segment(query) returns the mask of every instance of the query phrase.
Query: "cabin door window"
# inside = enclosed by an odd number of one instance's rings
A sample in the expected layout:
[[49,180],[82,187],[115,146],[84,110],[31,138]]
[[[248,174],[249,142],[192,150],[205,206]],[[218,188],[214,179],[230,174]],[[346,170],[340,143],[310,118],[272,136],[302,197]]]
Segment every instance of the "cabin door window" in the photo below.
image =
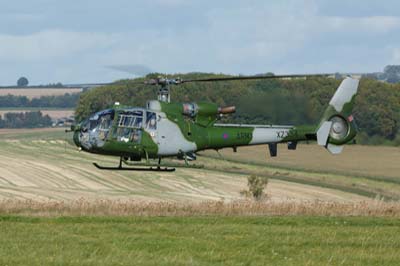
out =
[[123,142],[130,143],[128,142],[140,144],[142,136],[143,116],[143,111],[125,111],[127,112],[122,112],[118,115],[116,135],[118,141]]

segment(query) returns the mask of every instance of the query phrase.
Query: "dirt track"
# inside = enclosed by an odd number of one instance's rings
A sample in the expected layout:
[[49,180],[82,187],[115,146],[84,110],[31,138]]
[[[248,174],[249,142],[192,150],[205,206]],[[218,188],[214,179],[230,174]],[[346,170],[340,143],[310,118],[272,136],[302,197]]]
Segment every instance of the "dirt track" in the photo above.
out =
[[[114,165],[118,162],[116,158],[112,158],[92,155],[77,151],[70,145],[65,146],[64,140],[20,139],[14,139],[7,134],[7,138],[0,138],[0,148],[2,152],[0,156],[0,200],[5,198],[45,200],[51,199],[60,200],[75,200],[80,198],[93,199],[136,199],[156,201],[161,200],[181,201],[228,200],[233,200],[241,198],[240,191],[246,188],[247,176],[200,169],[179,169],[174,173],[119,172],[115,171],[108,172],[97,170],[91,163],[95,161],[108,165]],[[350,201],[358,201],[366,198],[353,194],[325,188],[276,180],[270,180],[267,193],[273,200],[280,201],[289,199],[300,200]],[[53,134],[54,130],[44,130],[42,134]],[[11,131],[6,133],[21,134]]]

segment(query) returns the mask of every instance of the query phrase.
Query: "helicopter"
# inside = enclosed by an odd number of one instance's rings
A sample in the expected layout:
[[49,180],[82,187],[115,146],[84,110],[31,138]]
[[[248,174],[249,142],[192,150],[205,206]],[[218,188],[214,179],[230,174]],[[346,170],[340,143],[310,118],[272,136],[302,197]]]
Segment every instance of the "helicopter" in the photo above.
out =
[[[327,76],[327,74],[316,74],[314,75],[295,75],[239,76],[216,78],[208,78],[185,80],[178,78],[171,79],[164,77],[150,79],[139,83],[143,85],[158,86],[157,100],[149,100],[145,107],[124,106],[117,102],[111,108],[97,112],[85,120],[71,127],[74,143],[80,150],[91,153],[119,157],[119,165],[115,167],[108,167],[93,163],[96,168],[103,170],[149,171],[161,171],[172,172],[178,167],[199,167],[188,163],[196,159],[196,152],[210,149],[217,150],[225,148],[232,148],[235,153],[240,146],[267,144],[271,158],[277,156],[277,143],[287,143],[288,150],[296,150],[298,142],[305,141],[316,141],[318,145],[324,147],[333,154],[342,153],[343,145],[353,140],[358,132],[352,113],[359,82],[357,78],[347,77],[343,80],[330,101],[318,124],[313,126],[226,124],[217,123],[220,117],[236,112],[235,106],[219,106],[213,103],[203,102],[197,102],[177,103],[171,102],[171,88],[185,83],[200,82],[212,82],[261,79],[279,79],[306,78],[312,76]],[[175,157],[185,161],[185,164],[162,163],[162,158]]]

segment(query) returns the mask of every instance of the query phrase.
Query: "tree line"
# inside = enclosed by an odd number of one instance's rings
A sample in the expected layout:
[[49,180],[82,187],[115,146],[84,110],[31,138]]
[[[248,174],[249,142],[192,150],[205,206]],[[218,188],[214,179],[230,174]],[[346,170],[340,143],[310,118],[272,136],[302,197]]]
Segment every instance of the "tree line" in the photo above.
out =
[[[304,125],[317,123],[341,81],[336,79],[319,77],[305,79],[236,81],[232,82],[186,83],[172,88],[172,99],[177,102],[202,101],[214,102],[222,106],[237,105],[237,113],[224,119],[225,122],[263,124],[283,124]],[[364,77],[360,82],[359,93],[355,104],[354,116],[360,132],[358,138],[360,142],[381,144],[385,142],[400,144],[399,124],[400,114],[400,84],[391,84]],[[135,106],[144,106],[147,100],[156,98],[157,87],[137,85],[137,81],[143,81],[143,78],[134,80],[123,80],[109,86],[95,88],[81,94],[75,113],[78,121],[87,117],[92,113],[112,106],[116,101],[124,105]],[[206,73],[188,73],[174,76],[186,79],[226,76]],[[158,74],[151,74],[145,78],[152,78]]]
[[35,107],[58,108],[75,108],[79,99],[79,93],[75,93],[71,94],[67,93],[59,96],[42,96],[38,98],[29,99],[28,97],[24,96],[17,96],[9,94],[4,96],[0,96],[0,107],[5,108],[20,108]]
[[52,125],[52,120],[48,115],[44,115],[39,111],[34,111],[32,112],[10,113],[4,114],[4,118],[0,116],[0,128],[33,128],[48,127]]

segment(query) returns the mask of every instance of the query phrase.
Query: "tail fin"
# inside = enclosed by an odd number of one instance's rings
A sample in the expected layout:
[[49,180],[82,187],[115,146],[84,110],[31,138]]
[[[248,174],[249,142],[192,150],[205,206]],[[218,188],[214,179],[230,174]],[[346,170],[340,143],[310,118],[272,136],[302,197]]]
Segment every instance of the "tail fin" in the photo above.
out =
[[344,144],[354,139],[357,132],[354,120],[353,119],[352,112],[356,95],[358,90],[359,80],[349,77],[343,80],[330,102],[328,107],[325,112],[316,133],[318,145],[324,146],[333,154],[341,153]]

